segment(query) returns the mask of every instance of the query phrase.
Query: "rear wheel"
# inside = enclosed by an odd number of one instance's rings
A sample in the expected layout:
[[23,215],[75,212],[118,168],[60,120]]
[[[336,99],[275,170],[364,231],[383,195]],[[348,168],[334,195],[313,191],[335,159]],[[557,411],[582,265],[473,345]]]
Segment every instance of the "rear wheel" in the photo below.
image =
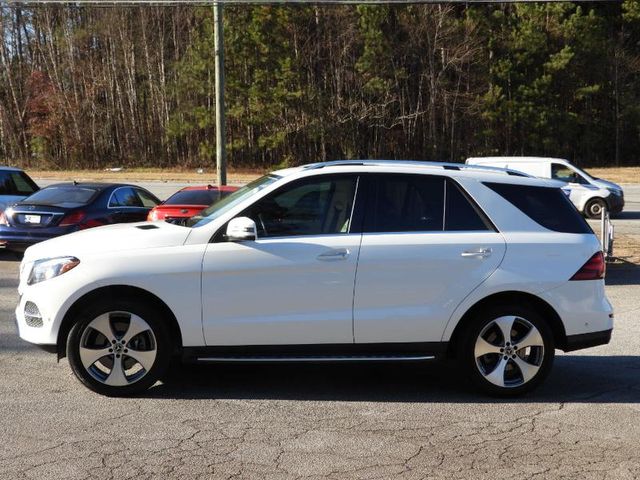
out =
[[508,306],[488,310],[480,314],[475,322],[470,326],[460,346],[459,358],[465,371],[475,385],[490,394],[501,396],[510,396],[522,394],[532,390],[538,386],[548,374],[552,366],[555,352],[552,332],[546,322],[534,311],[520,306]]
[[142,392],[154,384],[166,370],[170,360],[171,346],[165,325],[166,319],[152,307],[127,300],[101,302],[86,309],[80,314],[67,339],[67,353],[70,365],[74,373],[83,384],[95,392],[109,396],[126,396]]
[[607,210],[607,204],[603,199],[599,198],[595,198],[588,201],[585,207],[585,214],[587,217],[592,219],[597,218],[601,218],[602,212]]

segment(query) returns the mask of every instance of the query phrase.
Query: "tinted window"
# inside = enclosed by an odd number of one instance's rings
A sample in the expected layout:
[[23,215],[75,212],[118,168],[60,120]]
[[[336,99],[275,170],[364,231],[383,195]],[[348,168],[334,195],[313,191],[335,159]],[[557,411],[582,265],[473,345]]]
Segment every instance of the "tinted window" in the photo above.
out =
[[450,180],[446,180],[446,195],[445,228],[446,231],[476,231],[493,230],[489,223],[465,195],[457,184]]
[[13,182],[11,178],[10,172],[0,172],[0,195],[17,195]]
[[123,187],[115,190],[112,195],[110,200],[109,207],[141,207],[143,206],[141,201],[132,188],[128,187]]
[[53,186],[42,189],[22,201],[27,204],[57,206],[67,208],[73,208],[89,204],[97,194],[97,190],[79,187],[55,187]]
[[159,204],[159,200],[148,192],[144,190],[138,189],[134,189],[142,205],[146,208],[152,208]]
[[187,222],[186,226],[197,228],[207,224],[215,220],[227,212],[240,204],[263,189],[283,178],[272,174],[257,179],[232,193],[223,199],[202,211],[200,214],[194,216]]
[[591,229],[560,188],[491,183],[484,184],[507,200],[540,225],[550,230],[567,233],[592,233]]
[[351,215],[356,187],[356,176],[322,176],[288,185],[261,200],[256,204],[252,206],[239,216],[247,216],[255,220],[258,230],[258,237],[271,237],[345,233],[349,231]]
[[420,175],[389,175],[387,176],[375,176],[375,186],[367,210],[364,231],[369,232],[443,231],[444,190],[444,178]]
[[210,205],[229,194],[231,192],[222,192],[218,190],[181,190],[170,197],[163,203],[166,205]]
[[18,171],[0,171],[0,195],[21,195],[26,196],[31,194],[38,190],[37,186],[25,173]]

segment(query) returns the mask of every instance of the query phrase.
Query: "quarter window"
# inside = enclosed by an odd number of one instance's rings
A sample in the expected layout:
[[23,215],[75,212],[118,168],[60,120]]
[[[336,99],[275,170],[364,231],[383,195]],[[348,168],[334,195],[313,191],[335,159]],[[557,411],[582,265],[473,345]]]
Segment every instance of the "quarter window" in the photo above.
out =
[[309,180],[305,180],[286,186],[261,200],[240,215],[249,217],[255,221],[258,231],[258,237],[274,237],[349,233],[350,223],[357,181],[356,176],[320,176]]
[[493,228],[486,218],[471,202],[456,183],[450,180],[446,180],[446,187],[445,231],[480,231],[493,230]]
[[556,232],[586,234],[593,233],[589,226],[560,188],[549,187],[493,183],[484,184],[501,196],[534,221],[543,227]]
[[159,201],[154,197],[147,192],[143,190],[139,189],[134,189],[142,205],[146,208],[152,208],[158,205]]

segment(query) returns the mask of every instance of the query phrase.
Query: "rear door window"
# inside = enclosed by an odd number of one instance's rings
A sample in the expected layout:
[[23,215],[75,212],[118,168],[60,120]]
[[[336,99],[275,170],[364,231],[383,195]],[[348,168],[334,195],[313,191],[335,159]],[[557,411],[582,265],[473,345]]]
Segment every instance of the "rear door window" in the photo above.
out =
[[2,172],[0,170],[0,195],[17,195],[10,173],[12,172],[6,172],[8,171]]
[[504,198],[534,221],[545,228],[556,232],[586,234],[593,233],[591,229],[561,189],[553,187],[533,186],[496,183],[483,183]]
[[37,186],[24,172],[18,171],[0,171],[0,195],[6,195],[27,196],[38,190]]
[[444,195],[445,181],[443,177],[420,175],[391,174],[393,175],[375,175],[373,191],[367,207],[364,232],[418,232],[443,231],[444,207]]
[[132,207],[136,207],[140,208],[143,206],[142,202],[132,187],[122,187],[115,190],[112,195],[109,203],[109,207],[114,208]]

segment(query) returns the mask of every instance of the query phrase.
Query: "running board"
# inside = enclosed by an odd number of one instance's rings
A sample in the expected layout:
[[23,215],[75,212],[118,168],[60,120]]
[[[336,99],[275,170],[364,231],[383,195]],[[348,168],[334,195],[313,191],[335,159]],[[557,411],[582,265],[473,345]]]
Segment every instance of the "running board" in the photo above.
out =
[[293,363],[304,362],[316,362],[320,363],[331,362],[361,362],[378,361],[382,362],[393,361],[420,361],[435,360],[435,356],[427,355],[429,356],[321,356],[305,357],[272,357],[268,356],[260,357],[199,357],[195,359],[198,362],[233,363],[238,362],[253,362],[257,363],[278,362],[289,362]]
[[244,363],[281,362],[365,362],[406,361],[423,361],[438,360],[446,356],[447,348],[447,342],[425,342],[419,343],[340,344],[280,345],[249,345],[186,347],[181,348],[182,360],[187,363],[192,362]]

